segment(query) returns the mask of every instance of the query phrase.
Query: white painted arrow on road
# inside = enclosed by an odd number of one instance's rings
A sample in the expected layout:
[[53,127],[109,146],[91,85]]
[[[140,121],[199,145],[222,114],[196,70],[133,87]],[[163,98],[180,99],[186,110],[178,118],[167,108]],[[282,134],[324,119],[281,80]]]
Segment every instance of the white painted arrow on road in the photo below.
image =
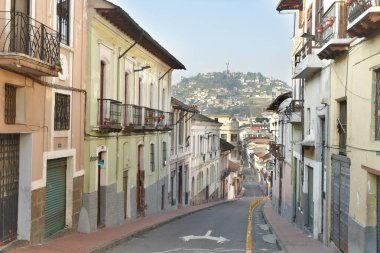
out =
[[220,244],[221,244],[225,242],[230,241],[230,240],[223,237],[222,236],[216,237],[211,236],[212,230],[210,230],[203,236],[196,236],[192,235],[181,237],[180,238],[186,242],[191,241],[189,240],[205,239],[209,240],[213,240]]

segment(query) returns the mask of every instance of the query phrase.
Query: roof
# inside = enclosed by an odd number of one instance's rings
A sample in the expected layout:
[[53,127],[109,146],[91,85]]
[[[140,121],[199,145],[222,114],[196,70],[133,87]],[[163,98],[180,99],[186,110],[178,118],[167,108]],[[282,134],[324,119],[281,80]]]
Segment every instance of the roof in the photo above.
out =
[[226,151],[231,150],[235,148],[235,146],[228,142],[223,139],[220,138],[220,147],[221,151]]
[[269,144],[271,140],[268,138],[260,138],[252,137],[248,139],[245,141],[248,143],[265,144]]
[[173,108],[181,110],[195,113],[199,113],[199,111],[194,107],[196,106],[190,106],[177,99],[173,97],[171,97],[171,103]]
[[231,172],[235,172],[239,171],[240,167],[240,165],[236,163],[231,161],[232,160],[228,160],[228,171]]
[[222,125],[222,124],[206,116],[199,113],[197,113],[191,118],[194,120],[205,122],[215,123],[221,125]]
[[255,154],[258,158],[262,158],[266,155],[265,152],[257,152],[259,153],[255,153]]
[[137,43],[154,55],[169,66],[174,69],[186,69],[185,66],[172,55],[155,40],[141,27],[120,7],[108,1],[105,1],[115,8],[94,8],[100,15],[106,19],[116,27],[130,37]]
[[297,10],[301,9],[302,5],[302,0],[280,0],[280,1],[277,7],[277,11],[290,10]]
[[285,99],[293,97],[292,96],[292,92],[286,92],[288,93],[284,93],[280,95],[272,101],[272,103],[268,106],[267,110],[270,111],[277,111],[277,110],[279,106]]
[[264,157],[261,158],[265,161],[266,160],[272,160],[272,154],[271,153],[267,153],[267,155],[266,153]]

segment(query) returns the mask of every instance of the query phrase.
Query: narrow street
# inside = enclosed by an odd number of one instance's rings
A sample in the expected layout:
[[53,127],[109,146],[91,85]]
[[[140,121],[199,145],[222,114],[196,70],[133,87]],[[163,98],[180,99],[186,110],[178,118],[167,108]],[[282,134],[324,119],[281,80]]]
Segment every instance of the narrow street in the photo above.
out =
[[[128,241],[108,251],[108,253],[143,252],[148,253],[171,252],[234,252],[238,253],[246,251],[247,219],[248,221],[249,206],[254,197],[262,196],[262,191],[258,185],[250,178],[244,184],[245,190],[245,196],[239,200],[209,208],[204,210],[184,217],[152,230],[134,236]],[[258,206],[255,210],[253,215],[252,232],[252,247],[254,252],[278,252],[279,249],[276,243],[269,243],[264,241],[263,237],[271,239],[270,233],[267,229],[262,212],[262,206]]]

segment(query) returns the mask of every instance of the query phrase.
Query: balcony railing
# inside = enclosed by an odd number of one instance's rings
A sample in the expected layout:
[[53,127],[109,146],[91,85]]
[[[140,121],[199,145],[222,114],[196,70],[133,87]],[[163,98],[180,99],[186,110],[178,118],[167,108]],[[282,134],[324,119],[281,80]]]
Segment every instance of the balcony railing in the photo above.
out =
[[172,113],[168,112],[164,112],[159,110],[154,109],[135,105],[127,104],[122,105],[123,109],[123,126],[125,130],[138,130],[136,131],[145,130],[164,130],[171,129],[173,124],[172,118]]
[[98,99],[98,125],[101,131],[109,132],[110,131],[121,130],[121,121],[122,103],[118,101],[110,99]]
[[344,2],[336,2],[323,14],[322,21],[320,25],[317,29],[317,38],[319,46],[321,47],[329,41],[329,40],[334,39],[346,38],[346,10]]
[[31,18],[26,14],[18,12],[8,12],[0,11],[0,52],[5,53],[10,53],[4,55],[25,55],[41,61],[51,66],[49,68],[56,68],[59,72],[60,52],[60,45],[58,33],[45,25]]
[[375,33],[376,35],[378,32],[378,28],[380,24],[380,0],[351,0],[346,2],[348,6],[348,19],[349,25],[348,23],[347,30],[348,34],[352,37],[367,37]]
[[378,5],[377,0],[354,0],[351,2],[353,3],[349,5],[348,10],[348,20],[350,23],[357,19],[358,17],[371,7],[373,6],[377,6]]
[[290,111],[293,113],[298,112],[302,112],[303,108],[303,100],[292,100],[291,104],[290,105]]
[[141,127],[143,126],[142,121],[142,115],[143,107],[134,105],[126,104],[124,104],[123,107],[123,125],[126,127]]
[[270,141],[270,151],[275,158],[280,161],[283,161],[285,157],[284,154],[284,145],[280,144],[276,144],[278,143],[272,141],[271,143]]
[[312,40],[308,40],[303,46],[295,55],[295,66],[297,66],[302,60],[306,58],[306,56],[312,53]]

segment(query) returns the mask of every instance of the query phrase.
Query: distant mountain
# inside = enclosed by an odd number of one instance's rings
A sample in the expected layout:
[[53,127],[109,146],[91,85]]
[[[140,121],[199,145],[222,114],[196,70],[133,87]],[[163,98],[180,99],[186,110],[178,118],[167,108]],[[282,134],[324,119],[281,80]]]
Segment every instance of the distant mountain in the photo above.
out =
[[184,78],[176,85],[173,86],[173,96],[188,104],[197,104],[202,113],[226,113],[237,116],[250,117],[259,117],[273,99],[282,93],[292,90],[286,83],[280,80],[265,76],[259,72],[255,73],[250,72],[246,73],[236,72],[232,73],[226,72],[199,73],[195,76]]

